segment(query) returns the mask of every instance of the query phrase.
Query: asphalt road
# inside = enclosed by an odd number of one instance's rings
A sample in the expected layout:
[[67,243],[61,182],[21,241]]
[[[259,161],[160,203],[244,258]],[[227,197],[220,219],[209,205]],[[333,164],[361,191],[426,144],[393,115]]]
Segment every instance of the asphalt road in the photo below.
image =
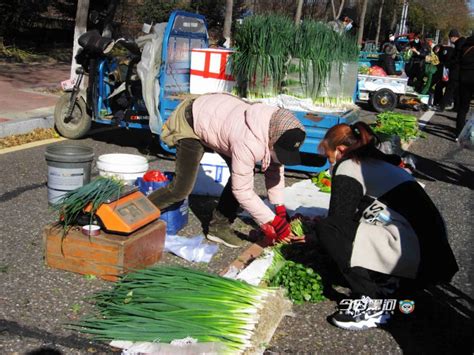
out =
[[[306,304],[294,307],[294,317],[286,317],[281,323],[268,347],[268,353],[457,353],[472,353],[473,305],[473,222],[474,152],[459,149],[453,139],[454,121],[450,114],[434,116],[426,127],[426,138],[416,141],[408,150],[416,159],[416,176],[440,209],[446,221],[451,244],[460,267],[451,284],[415,294],[411,298],[416,301],[415,311],[407,316],[398,313],[386,328],[360,332],[343,331],[328,324],[326,317],[334,311],[335,301],[329,300],[316,304]],[[112,284],[99,280],[89,280],[79,275],[44,266],[42,232],[45,225],[55,220],[55,216],[48,208],[47,202],[45,146],[33,148],[0,155],[1,176],[0,181],[0,251],[0,354],[31,353],[41,349],[66,354],[115,353],[107,345],[90,341],[87,337],[68,330],[66,324],[75,321],[91,309],[83,298]],[[96,155],[115,152],[142,154],[150,157],[152,169],[173,170],[173,161],[155,155],[157,150],[149,136],[137,132],[115,130],[94,134],[79,143],[93,147]],[[213,198],[191,197],[190,202],[191,212],[189,225],[183,231],[184,235],[195,235],[201,233],[201,223],[210,217],[210,211],[216,202]],[[219,272],[239,255],[239,250],[221,248],[209,265],[192,265],[213,272]],[[161,262],[185,265],[191,264],[166,253]],[[262,176],[257,174],[257,191],[264,193]],[[298,181],[299,175],[291,174],[287,184]],[[249,227],[240,225],[244,233]]]

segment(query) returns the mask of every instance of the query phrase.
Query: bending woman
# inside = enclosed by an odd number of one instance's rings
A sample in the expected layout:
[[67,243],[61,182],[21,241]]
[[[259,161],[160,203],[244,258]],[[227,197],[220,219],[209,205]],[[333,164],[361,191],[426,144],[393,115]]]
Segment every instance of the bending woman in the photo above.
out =
[[361,300],[363,307],[356,308],[354,303],[330,317],[330,321],[338,327],[354,330],[374,327],[387,321],[391,315],[375,306],[374,299],[390,299],[408,279],[414,281],[417,286],[449,281],[458,269],[454,256],[448,242],[443,218],[429,196],[408,172],[398,166],[401,158],[384,154],[377,149],[378,139],[367,124],[359,122],[352,126],[341,124],[335,126],[328,131],[319,147],[334,166],[330,204],[328,216],[316,225],[317,238],[336,263],[351,288],[353,300]]

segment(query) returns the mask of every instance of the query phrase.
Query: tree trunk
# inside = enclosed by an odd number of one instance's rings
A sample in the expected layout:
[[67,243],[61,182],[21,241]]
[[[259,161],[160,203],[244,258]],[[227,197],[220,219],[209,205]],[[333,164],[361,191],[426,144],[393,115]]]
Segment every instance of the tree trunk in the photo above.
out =
[[231,44],[231,34],[232,18],[233,4],[233,0],[226,0],[225,18],[224,23],[223,35],[226,41],[225,42],[224,47],[229,48]]
[[368,0],[363,0],[362,8],[361,11],[361,15],[359,21],[358,40],[358,44],[361,45],[362,43],[364,31],[364,27],[365,17],[367,9]]
[[332,11],[334,19],[334,21],[338,20],[341,15],[342,11],[344,6],[345,0],[341,0],[341,2],[338,10],[336,14],[336,12],[334,0],[331,0]]
[[396,30],[397,18],[398,2],[396,2],[393,9],[393,13],[392,20],[390,25],[390,29],[391,31],[395,31]]
[[89,0],[78,0],[75,23],[74,37],[73,44],[73,52],[71,68],[70,79],[75,80],[77,76],[76,72],[76,68],[79,67],[75,59],[75,55],[76,56],[79,49],[78,39],[81,35],[87,31],[87,24],[89,5]]
[[113,22],[117,7],[118,7],[119,0],[110,0],[109,6],[108,6],[107,10],[107,14],[104,20],[104,27],[102,33],[102,37],[112,38],[113,26]]
[[377,49],[379,46],[379,41],[380,33],[382,18],[384,4],[385,0],[381,0],[378,16],[377,28],[376,33],[375,44]]
[[295,17],[295,22],[297,26],[300,23],[302,15],[302,11],[304,0],[299,0],[298,2],[297,11]]

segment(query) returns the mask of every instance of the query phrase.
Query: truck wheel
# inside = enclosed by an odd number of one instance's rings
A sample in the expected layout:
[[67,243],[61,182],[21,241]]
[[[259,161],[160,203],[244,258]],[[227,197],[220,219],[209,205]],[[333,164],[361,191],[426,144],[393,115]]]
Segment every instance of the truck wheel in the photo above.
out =
[[380,89],[373,94],[371,98],[371,103],[373,107],[377,112],[381,112],[388,111],[395,109],[397,105],[397,95],[392,91],[388,89]]
[[66,122],[66,117],[69,107],[71,95],[73,93],[66,93],[60,97],[55,107],[54,118],[56,128],[61,135],[67,138],[76,139],[83,137],[89,130],[91,126],[91,118],[87,113],[86,105],[84,101],[81,97],[77,97],[72,113],[72,119]]

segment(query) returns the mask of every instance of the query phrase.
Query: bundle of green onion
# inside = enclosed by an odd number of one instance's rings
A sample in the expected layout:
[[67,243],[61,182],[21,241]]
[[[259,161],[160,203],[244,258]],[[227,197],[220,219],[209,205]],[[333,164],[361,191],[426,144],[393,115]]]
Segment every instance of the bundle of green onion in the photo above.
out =
[[287,62],[290,55],[290,45],[294,37],[295,28],[293,22],[290,18],[276,15],[256,15],[247,17],[236,29],[234,39],[236,50],[232,57],[232,64],[233,74],[236,76],[238,84],[238,94],[243,97],[254,98],[272,97],[278,95],[281,89],[281,84],[286,73]]
[[85,206],[91,205],[90,213],[91,219],[100,205],[109,200],[120,196],[124,183],[120,180],[112,178],[98,177],[98,178],[83,186],[67,193],[57,202],[51,207],[59,213],[59,217],[64,227],[64,233],[76,222],[78,217],[84,210]]
[[221,342],[230,353],[240,352],[249,347],[253,331],[258,321],[259,313],[267,297],[274,293],[276,289],[259,288],[240,281],[225,278],[195,270],[179,267],[158,266],[134,272],[123,277],[112,290],[98,294],[94,297],[100,316],[84,320],[72,327],[84,333],[93,334],[98,340],[121,340],[169,343],[175,340],[190,337],[200,342]]

